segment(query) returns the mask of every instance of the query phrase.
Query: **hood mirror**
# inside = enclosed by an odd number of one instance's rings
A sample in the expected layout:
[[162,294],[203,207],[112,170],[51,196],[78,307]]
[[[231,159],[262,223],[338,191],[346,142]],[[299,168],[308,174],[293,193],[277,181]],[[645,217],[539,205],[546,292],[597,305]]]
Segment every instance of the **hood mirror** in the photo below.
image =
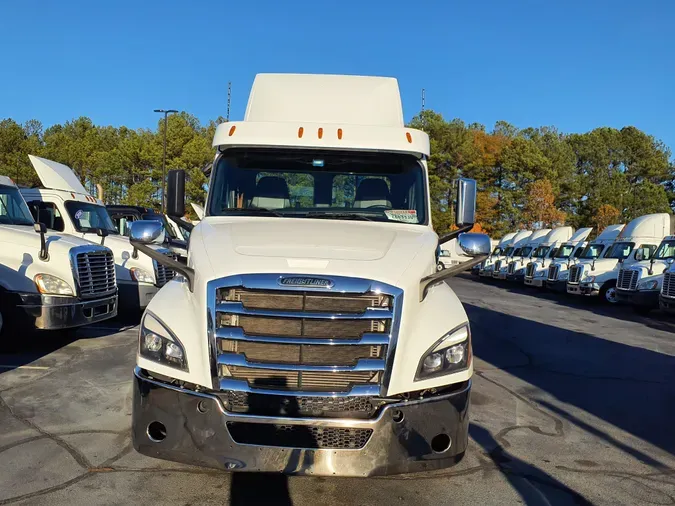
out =
[[489,236],[485,234],[475,233],[464,233],[459,235],[458,240],[458,246],[465,255],[472,257],[487,255],[490,253],[491,245]]
[[165,239],[165,232],[163,224],[161,222],[152,220],[140,220],[131,223],[129,226],[129,237],[131,241],[143,244],[163,244]]

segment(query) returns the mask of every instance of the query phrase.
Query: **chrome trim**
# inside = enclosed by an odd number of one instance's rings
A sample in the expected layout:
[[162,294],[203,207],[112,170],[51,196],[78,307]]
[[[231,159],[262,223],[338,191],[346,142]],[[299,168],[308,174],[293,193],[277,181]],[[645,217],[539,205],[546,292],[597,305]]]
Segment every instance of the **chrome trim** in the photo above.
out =
[[304,397],[353,397],[357,396],[376,397],[380,395],[380,384],[366,385],[364,384],[354,385],[349,392],[304,391],[300,393],[296,391],[278,390],[259,388],[251,388],[245,380],[237,380],[229,378],[221,378],[219,384],[219,390],[224,391],[231,391],[269,395],[286,396],[291,396],[299,394]]
[[[81,299],[81,290],[77,258],[77,255],[84,253],[92,253],[104,254],[109,252],[112,254],[111,250],[105,246],[93,245],[84,245],[72,247],[69,251],[69,256],[75,291],[74,295]],[[98,297],[104,297],[108,295],[111,295],[117,292],[117,288],[116,267],[113,271],[114,288],[106,292],[95,293],[89,298]],[[113,256],[113,265],[115,266],[114,254]]]
[[388,319],[394,318],[390,309],[368,308],[362,313],[331,313],[309,312],[285,310],[249,309],[244,307],[242,302],[221,302],[216,304],[216,312],[241,315],[287,318],[318,319],[331,319],[336,320],[343,319],[352,320],[365,319],[369,320]]
[[[325,275],[334,283],[331,289],[311,288],[312,292],[363,294],[369,293],[390,295],[393,299],[391,309],[369,310],[363,313],[303,313],[284,311],[250,310],[240,314],[281,317],[361,319],[391,319],[389,334],[377,336],[382,339],[387,339],[387,354],[384,360],[376,360],[380,368],[373,371],[384,371],[380,383],[372,386],[377,389],[377,394],[385,397],[388,390],[400,326],[404,292],[400,288],[380,282],[367,279]],[[234,303],[238,309],[244,310],[242,303],[216,302],[216,293],[219,289],[236,287],[274,291],[308,291],[308,287],[300,286],[278,286],[277,280],[285,276],[295,276],[291,273],[282,274],[244,274],[229,276],[207,282],[207,324],[211,362],[213,388],[237,391],[246,391],[254,393],[270,393],[270,391],[251,387],[244,381],[229,380],[218,376],[218,362],[219,352],[216,340],[232,338],[228,328],[228,336],[223,336],[221,328],[216,328],[216,313]],[[351,344],[375,344],[368,342],[370,334],[364,334],[359,341],[333,339],[329,340],[313,339],[309,342],[304,343],[296,339],[270,336],[263,339],[273,339],[278,343],[287,338],[289,344],[324,344],[328,345]],[[301,390],[283,391],[275,392],[280,395],[290,395],[311,396],[317,393],[323,396],[375,395],[369,385],[367,393],[363,393],[355,386],[348,392],[318,392]],[[258,336],[246,336],[247,340],[256,340]],[[340,371],[341,369],[332,368],[327,371]],[[276,365],[270,369],[281,369]],[[359,370],[351,368],[346,371]]]
[[219,339],[225,339],[243,341],[269,343],[273,344],[320,345],[388,345],[390,341],[388,334],[366,333],[359,339],[312,338],[279,337],[275,336],[257,336],[244,334],[243,329],[239,327],[226,328],[222,327],[215,330],[215,337]]
[[318,372],[334,372],[375,371],[383,371],[385,367],[385,360],[377,359],[359,359],[356,364],[352,366],[339,365],[322,365],[300,364],[256,362],[249,362],[243,354],[222,352],[217,356],[217,365],[234,366],[248,368],[287,371]]

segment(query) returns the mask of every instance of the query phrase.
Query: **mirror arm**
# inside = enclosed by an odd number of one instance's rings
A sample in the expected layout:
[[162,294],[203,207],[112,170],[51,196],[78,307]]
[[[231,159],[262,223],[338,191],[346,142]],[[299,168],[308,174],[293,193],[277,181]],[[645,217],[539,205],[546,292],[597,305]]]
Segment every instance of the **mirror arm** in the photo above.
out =
[[484,261],[489,255],[480,255],[460,264],[451,267],[422,278],[420,282],[420,303],[424,300],[428,292],[429,288],[447,279],[467,270],[468,270]]
[[39,259],[43,261],[48,261],[49,258],[48,249],[44,232],[40,232],[40,237],[41,247],[39,255]]
[[188,287],[190,291],[193,291],[195,275],[194,269],[190,268],[183,264],[164,254],[159,252],[145,244],[133,241],[130,241],[134,248],[167,267],[184,276],[188,283]]
[[171,219],[175,221],[178,224],[186,229],[191,232],[194,228],[194,224],[191,223],[180,218],[175,217],[171,217]]
[[439,246],[444,243],[456,238],[461,234],[467,232],[473,228],[474,224],[468,224],[470,225],[465,225],[456,230],[450,232],[439,237],[438,242]]

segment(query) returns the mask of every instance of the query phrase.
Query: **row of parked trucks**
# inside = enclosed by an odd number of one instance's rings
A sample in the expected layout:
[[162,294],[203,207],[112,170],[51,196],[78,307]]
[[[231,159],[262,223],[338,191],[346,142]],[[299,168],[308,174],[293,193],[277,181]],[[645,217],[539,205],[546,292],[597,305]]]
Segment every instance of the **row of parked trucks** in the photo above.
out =
[[505,235],[494,248],[488,258],[473,271],[482,277],[521,282],[528,286],[543,287],[577,296],[598,297],[603,301],[612,304],[622,303],[632,305],[638,313],[645,314],[656,308],[669,312],[675,312],[675,237],[673,229],[675,222],[668,213],[658,213],[639,217],[626,224],[609,225],[592,240],[587,241],[594,229],[585,227],[575,232],[570,226],[532,231],[522,230]]

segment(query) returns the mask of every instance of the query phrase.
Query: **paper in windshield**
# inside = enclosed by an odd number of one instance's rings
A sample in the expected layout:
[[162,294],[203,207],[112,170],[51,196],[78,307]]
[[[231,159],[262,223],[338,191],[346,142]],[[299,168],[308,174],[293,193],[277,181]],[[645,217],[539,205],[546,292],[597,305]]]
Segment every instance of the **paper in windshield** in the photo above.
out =
[[414,210],[386,210],[384,211],[386,215],[390,220],[402,222],[407,223],[418,224],[417,211],[413,209]]

